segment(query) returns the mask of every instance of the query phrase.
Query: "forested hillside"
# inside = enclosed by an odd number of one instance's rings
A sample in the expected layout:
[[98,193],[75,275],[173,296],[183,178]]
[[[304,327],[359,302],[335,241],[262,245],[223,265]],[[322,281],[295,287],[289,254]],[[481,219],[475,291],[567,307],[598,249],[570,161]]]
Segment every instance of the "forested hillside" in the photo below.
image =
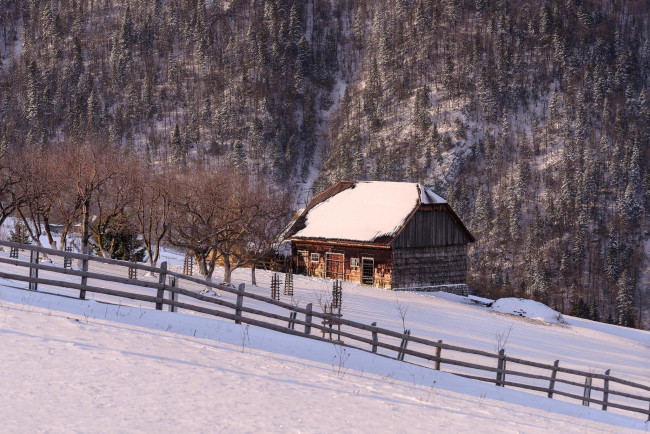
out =
[[56,142],[93,140],[145,155],[151,165],[223,160],[236,167],[268,177],[294,193],[298,202],[342,179],[405,180],[430,184],[445,196],[478,239],[470,251],[470,284],[489,296],[528,296],[568,313],[630,325],[650,327],[648,270],[650,191],[650,29],[648,1],[326,0],[131,0],[0,0],[0,142],[3,150],[29,148],[45,152]]

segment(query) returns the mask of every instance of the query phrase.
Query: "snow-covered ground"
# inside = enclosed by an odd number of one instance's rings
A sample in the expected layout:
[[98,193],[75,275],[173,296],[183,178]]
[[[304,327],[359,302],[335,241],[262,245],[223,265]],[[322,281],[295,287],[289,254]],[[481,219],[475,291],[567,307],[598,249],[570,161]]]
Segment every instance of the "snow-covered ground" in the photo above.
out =
[[424,432],[435,431],[510,432],[623,432],[648,429],[648,425],[640,420],[486,384],[340,347],[212,319],[78,300],[0,287],[0,332],[3,344],[0,353],[0,376],[2,383],[0,414],[5,432],[62,431],[126,432],[143,431],[169,432],[192,431],[249,432]]
[[[243,432],[422,431],[573,432],[603,432],[650,431],[642,415],[618,414],[512,389],[498,387],[356,350],[197,315],[152,310],[152,306],[138,302],[116,305],[44,294],[56,288],[40,287],[41,292],[25,292],[23,283],[0,280],[0,367],[1,373],[0,416],[5,431],[224,431]],[[392,292],[343,283],[343,317],[398,330],[405,325],[415,335],[493,352],[500,342],[509,355],[547,363],[559,358],[561,366],[601,372],[611,368],[613,376],[650,384],[650,333],[569,317],[566,325],[499,313],[452,294]],[[331,294],[331,282],[295,275],[293,300],[302,306],[311,301],[316,306]],[[250,270],[235,270],[233,283],[246,282],[248,291],[267,295],[272,272],[258,271],[259,288],[250,286]],[[182,257],[167,251],[165,259],[177,267]],[[0,270],[16,274],[18,267],[2,264]],[[536,306],[531,316],[540,316]],[[75,291],[59,290],[71,296]]]

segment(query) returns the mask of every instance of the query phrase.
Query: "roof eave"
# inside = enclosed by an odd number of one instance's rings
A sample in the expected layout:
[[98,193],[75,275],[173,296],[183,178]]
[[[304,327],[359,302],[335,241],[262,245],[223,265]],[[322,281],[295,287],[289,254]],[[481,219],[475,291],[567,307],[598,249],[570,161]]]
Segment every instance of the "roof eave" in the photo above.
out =
[[293,237],[285,239],[294,242],[316,243],[321,244],[325,244],[342,245],[363,247],[374,248],[389,249],[391,248],[390,243],[392,243],[393,237],[386,243],[377,243],[369,241],[349,240],[340,239],[320,238],[312,238]]

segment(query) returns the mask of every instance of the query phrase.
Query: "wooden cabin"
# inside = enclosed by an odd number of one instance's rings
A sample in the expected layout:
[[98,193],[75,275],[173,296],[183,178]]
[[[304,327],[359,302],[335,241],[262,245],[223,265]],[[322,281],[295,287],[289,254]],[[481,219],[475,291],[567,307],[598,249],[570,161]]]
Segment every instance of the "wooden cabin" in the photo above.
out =
[[294,271],[312,276],[346,280],[382,288],[424,290],[444,285],[465,284],[467,272],[467,245],[475,239],[445,200],[423,185],[415,183],[386,182],[342,181],[314,198],[290,227],[285,236],[292,244],[292,258]]

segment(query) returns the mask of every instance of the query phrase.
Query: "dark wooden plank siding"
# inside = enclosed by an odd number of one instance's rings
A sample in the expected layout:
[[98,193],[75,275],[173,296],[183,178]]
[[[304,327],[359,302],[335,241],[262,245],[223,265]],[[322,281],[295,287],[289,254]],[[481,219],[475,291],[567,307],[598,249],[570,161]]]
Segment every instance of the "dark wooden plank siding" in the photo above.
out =
[[445,210],[427,210],[419,209],[413,216],[402,231],[391,244],[393,248],[420,247],[428,247],[467,244],[468,240],[465,234],[452,219]]
[[400,288],[421,287],[448,284],[466,284],[467,266],[467,244],[459,244],[446,246],[413,248],[402,248],[393,250],[392,288]]

